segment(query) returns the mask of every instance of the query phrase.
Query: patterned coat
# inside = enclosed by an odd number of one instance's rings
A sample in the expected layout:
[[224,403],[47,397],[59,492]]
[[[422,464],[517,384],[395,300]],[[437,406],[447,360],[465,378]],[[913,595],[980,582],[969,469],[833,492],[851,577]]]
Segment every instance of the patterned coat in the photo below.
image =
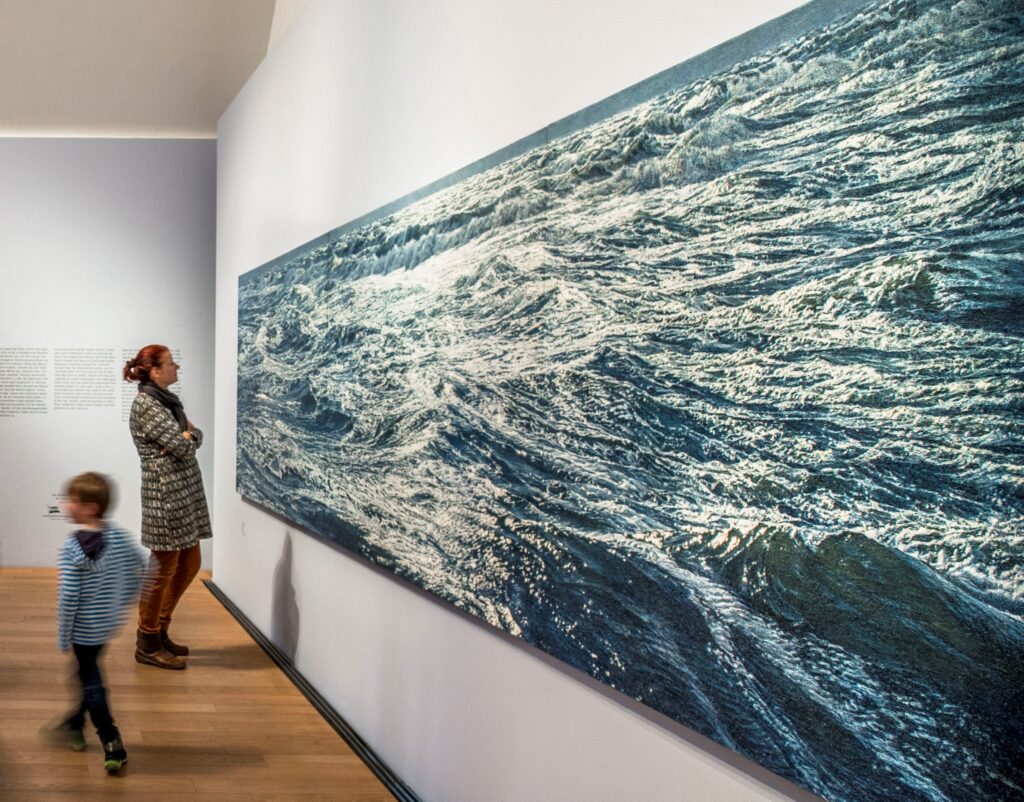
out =
[[140,392],[133,402],[130,419],[130,431],[141,460],[142,544],[151,550],[174,551],[187,549],[212,536],[207,503],[195,452],[202,443],[202,432],[196,428],[190,429],[196,441],[185,439],[172,413],[153,397]]

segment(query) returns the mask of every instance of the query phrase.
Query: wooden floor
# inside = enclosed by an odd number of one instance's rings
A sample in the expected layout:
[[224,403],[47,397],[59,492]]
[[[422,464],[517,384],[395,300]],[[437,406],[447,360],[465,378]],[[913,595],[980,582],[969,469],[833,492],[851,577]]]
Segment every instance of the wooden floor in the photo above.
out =
[[131,620],[105,653],[102,662],[112,711],[130,757],[120,775],[108,776],[102,768],[102,751],[94,731],[87,725],[87,751],[77,754],[47,734],[72,708],[72,657],[57,650],[55,616],[57,584],[55,569],[0,569],[0,800],[66,799],[213,800],[329,799],[334,800],[392,800],[386,789],[197,579],[181,602],[172,633],[193,648],[187,671],[168,671],[140,665],[134,661],[134,626]]

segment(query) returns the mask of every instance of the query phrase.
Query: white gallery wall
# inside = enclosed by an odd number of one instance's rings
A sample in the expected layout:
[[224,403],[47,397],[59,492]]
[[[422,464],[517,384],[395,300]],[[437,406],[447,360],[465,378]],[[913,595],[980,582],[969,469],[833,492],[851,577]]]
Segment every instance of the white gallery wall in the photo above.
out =
[[714,4],[643,0],[628,4],[606,0],[522,0],[514,4],[465,0],[311,0],[220,120],[218,133],[216,411],[214,580],[262,631],[295,660],[297,667],[395,772],[424,800],[530,799],[759,800],[810,796],[710,742],[426,594],[417,588],[242,501],[235,490],[237,280],[240,275],[332,229],[406,194],[598,100],[800,5],[797,0],[727,0]]
[[[127,413],[137,388],[119,379],[126,355],[153,341],[171,346],[182,364],[180,391],[191,419],[212,436],[216,144],[212,140],[0,138],[0,274],[3,288],[0,315],[0,437],[4,478],[0,491],[5,520],[0,530],[0,566],[51,566],[70,527],[56,508],[66,478],[89,469],[113,476],[120,496],[110,516],[137,534],[140,526],[139,463],[128,429]],[[212,438],[198,454],[210,494],[212,490]]]

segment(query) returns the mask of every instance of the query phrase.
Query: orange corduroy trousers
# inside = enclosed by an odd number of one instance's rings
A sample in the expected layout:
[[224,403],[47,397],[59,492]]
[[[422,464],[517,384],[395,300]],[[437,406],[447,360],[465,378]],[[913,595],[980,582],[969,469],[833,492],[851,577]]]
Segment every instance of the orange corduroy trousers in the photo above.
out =
[[158,633],[168,628],[175,608],[199,570],[201,562],[200,546],[196,545],[180,551],[151,551],[150,565],[140,598],[139,611],[139,631],[148,634]]

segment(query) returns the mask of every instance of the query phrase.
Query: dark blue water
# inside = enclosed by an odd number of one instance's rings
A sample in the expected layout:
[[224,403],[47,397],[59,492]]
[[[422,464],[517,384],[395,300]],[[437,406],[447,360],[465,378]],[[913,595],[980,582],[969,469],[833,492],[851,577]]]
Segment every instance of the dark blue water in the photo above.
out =
[[1024,556],[1024,9],[1020,2],[890,2],[537,149],[240,282],[238,488],[244,495],[396,571],[455,604],[832,800],[1001,800],[1024,796]]

